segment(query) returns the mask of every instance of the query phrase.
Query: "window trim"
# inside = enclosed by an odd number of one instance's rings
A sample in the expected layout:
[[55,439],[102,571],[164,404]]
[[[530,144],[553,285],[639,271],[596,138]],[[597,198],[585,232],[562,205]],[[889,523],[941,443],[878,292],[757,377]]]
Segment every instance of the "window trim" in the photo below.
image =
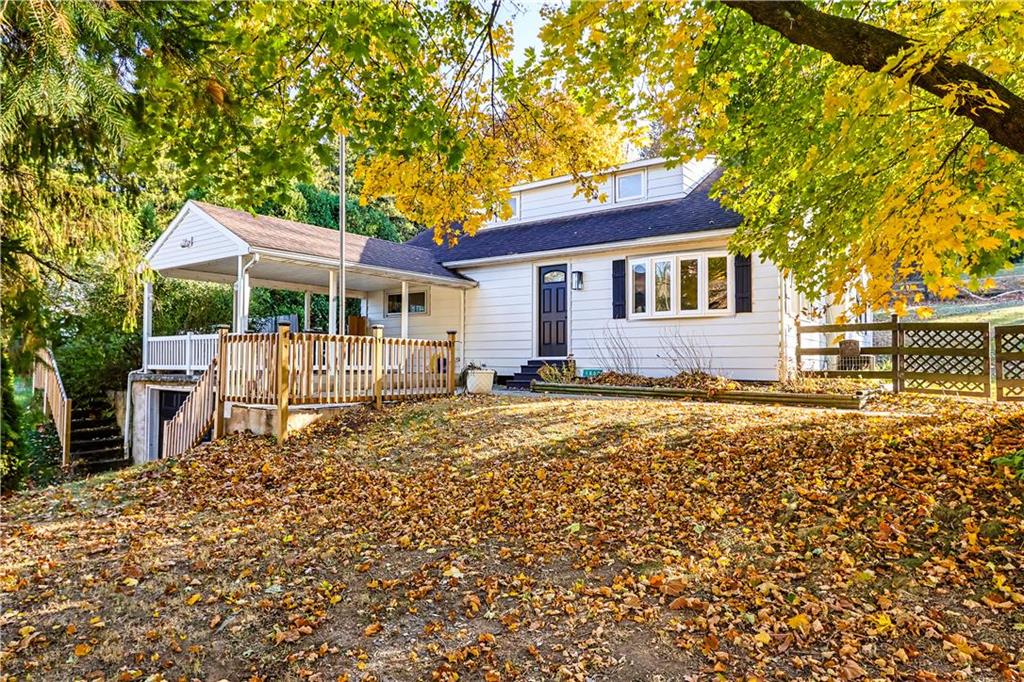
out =
[[[409,297],[416,293],[424,293],[424,311],[420,312],[409,311],[408,316],[422,316],[430,314],[430,287],[410,287],[408,291]],[[393,313],[388,311],[388,299],[393,295],[401,296],[401,289],[384,290],[383,310],[385,318],[399,318],[403,315],[401,311]]]
[[[668,318],[715,318],[735,315],[735,285],[734,258],[725,250],[680,252],[664,254],[651,254],[627,258],[627,293],[629,305],[627,309],[627,319],[632,320],[663,319]],[[725,256],[727,280],[726,285],[727,307],[722,309],[709,309],[708,259]],[[667,260],[671,262],[671,291],[672,303],[670,311],[655,312],[653,307],[654,263]],[[681,296],[677,288],[681,285],[680,262],[684,260],[697,260],[698,293],[698,306],[696,310],[680,310]],[[634,286],[633,267],[639,264],[645,265],[646,309],[645,313],[636,313],[633,306],[635,290]]]
[[[619,203],[633,201],[641,201],[647,198],[647,176],[646,169],[639,169],[639,170],[617,173],[613,176],[613,190],[615,198],[615,203]],[[640,192],[638,195],[622,197],[619,192],[619,180],[631,176],[640,176]]]

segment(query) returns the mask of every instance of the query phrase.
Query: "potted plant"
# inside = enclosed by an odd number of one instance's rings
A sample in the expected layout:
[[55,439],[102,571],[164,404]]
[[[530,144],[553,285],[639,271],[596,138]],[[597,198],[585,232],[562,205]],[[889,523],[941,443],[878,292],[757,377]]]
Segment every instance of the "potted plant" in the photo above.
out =
[[490,369],[485,369],[475,363],[468,363],[464,371],[466,391],[469,394],[488,394],[492,392],[493,385],[496,372]]

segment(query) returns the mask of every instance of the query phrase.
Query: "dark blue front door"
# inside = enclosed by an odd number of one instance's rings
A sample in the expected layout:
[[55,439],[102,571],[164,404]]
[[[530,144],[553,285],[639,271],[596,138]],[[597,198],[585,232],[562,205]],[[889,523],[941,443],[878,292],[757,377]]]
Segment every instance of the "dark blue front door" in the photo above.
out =
[[540,285],[539,310],[539,326],[540,332],[539,355],[543,357],[558,357],[565,356],[567,352],[567,269],[564,265],[546,266],[539,268]]

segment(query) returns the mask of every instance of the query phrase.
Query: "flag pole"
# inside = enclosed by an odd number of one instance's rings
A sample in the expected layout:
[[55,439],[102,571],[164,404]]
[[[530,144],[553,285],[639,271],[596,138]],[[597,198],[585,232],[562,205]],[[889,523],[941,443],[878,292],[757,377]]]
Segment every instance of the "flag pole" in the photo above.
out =
[[338,334],[346,334],[346,273],[345,254],[346,232],[346,172],[345,168],[346,154],[346,138],[345,134],[340,134],[338,158],[339,168],[339,251],[337,319],[338,321],[337,330]]

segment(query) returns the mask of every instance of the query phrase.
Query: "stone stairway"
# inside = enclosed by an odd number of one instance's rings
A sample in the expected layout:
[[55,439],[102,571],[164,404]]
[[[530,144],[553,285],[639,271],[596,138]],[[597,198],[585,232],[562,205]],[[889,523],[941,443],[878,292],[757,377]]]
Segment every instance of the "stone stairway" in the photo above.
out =
[[560,367],[565,365],[566,360],[530,360],[526,364],[522,365],[519,372],[506,382],[506,387],[510,389],[525,390],[529,390],[532,381],[536,380],[540,380],[539,371],[545,365]]
[[121,468],[130,462],[125,456],[123,437],[112,408],[107,400],[100,397],[94,397],[72,402],[70,457],[73,467],[92,473]]

